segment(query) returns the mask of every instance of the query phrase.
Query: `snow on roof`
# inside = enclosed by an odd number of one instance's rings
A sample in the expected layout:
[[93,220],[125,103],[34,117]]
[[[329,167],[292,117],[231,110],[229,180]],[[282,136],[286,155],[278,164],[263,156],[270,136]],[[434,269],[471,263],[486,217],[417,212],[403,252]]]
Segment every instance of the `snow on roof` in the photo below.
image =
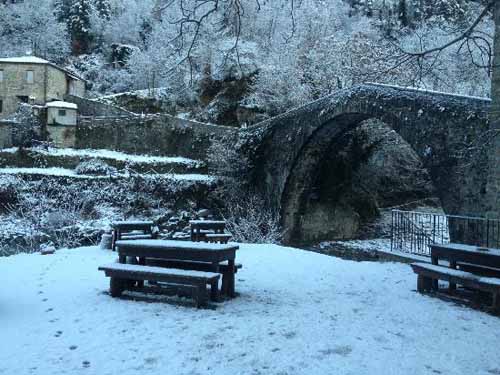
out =
[[75,73],[69,70],[59,66],[47,60],[34,56],[22,56],[20,57],[0,58],[0,63],[10,63],[33,64],[46,64],[51,66],[62,71],[68,75],[72,78],[77,80],[86,81]]
[[49,64],[49,61],[43,59],[35,56],[24,56],[20,57],[2,58],[0,58],[0,63],[21,63],[40,64]]
[[62,101],[54,101],[46,104],[46,107],[49,108],[61,108],[77,110],[78,108],[76,104]]

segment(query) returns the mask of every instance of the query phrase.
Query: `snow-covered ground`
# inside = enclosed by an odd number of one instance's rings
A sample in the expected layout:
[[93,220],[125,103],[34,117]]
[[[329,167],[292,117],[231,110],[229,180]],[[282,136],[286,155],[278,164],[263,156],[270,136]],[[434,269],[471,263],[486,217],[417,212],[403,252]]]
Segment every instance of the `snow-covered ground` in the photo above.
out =
[[[84,149],[62,148],[57,148],[51,147],[47,149],[41,148],[30,148],[29,151],[43,155],[59,156],[82,157],[105,159],[111,159],[119,161],[126,161],[138,163],[165,163],[172,164],[174,163],[195,166],[202,164],[201,161],[190,159],[183,157],[168,157],[160,156],[142,155],[128,154],[123,152],[101,149]],[[18,151],[18,147],[13,147],[11,148],[1,149],[0,152],[10,153],[14,153]]]
[[[38,175],[55,176],[90,179],[107,178],[107,176],[81,175],[77,174],[75,170],[55,167],[48,168],[0,168],[0,175],[5,174],[17,175],[18,174],[27,174]],[[211,182],[215,181],[216,177],[202,174],[178,174],[171,173],[167,174],[160,174],[173,180],[200,182]],[[125,177],[128,176],[125,172],[121,174],[117,174]]]
[[237,299],[219,304],[215,310],[200,310],[172,303],[113,299],[107,294],[108,280],[96,267],[115,259],[115,254],[97,247],[58,251],[55,255],[19,255],[0,259],[1,290],[0,299],[1,342],[0,349],[0,374],[110,374],[399,374],[499,374],[500,319],[485,313],[415,293],[416,278],[408,265],[392,263],[353,262],[295,249],[276,246],[242,245],[237,257],[244,267],[237,276],[237,290],[242,294]]

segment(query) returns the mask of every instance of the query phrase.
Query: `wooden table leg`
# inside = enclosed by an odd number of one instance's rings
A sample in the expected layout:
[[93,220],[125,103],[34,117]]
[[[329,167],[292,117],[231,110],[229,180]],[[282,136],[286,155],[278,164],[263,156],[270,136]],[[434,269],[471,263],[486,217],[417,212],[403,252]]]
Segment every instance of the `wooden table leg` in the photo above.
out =
[[112,232],[112,251],[115,251],[116,249],[116,229],[113,229]]
[[228,289],[228,295],[231,299],[235,297],[235,260],[233,259],[228,261]]
[[[138,260],[138,264],[141,265],[146,265],[146,258],[144,257],[139,257]],[[137,282],[137,286],[141,288],[144,287],[144,281],[142,280]]]
[[[454,293],[456,290],[456,284],[454,283],[449,283],[449,291],[450,293]],[[456,261],[450,261],[450,268],[454,269],[458,268],[457,267]]]
[[[432,288],[434,291],[438,291],[439,287],[438,285],[438,281],[437,279],[433,279],[432,282]],[[439,265],[439,261],[437,257],[431,255],[431,261],[433,265]]]

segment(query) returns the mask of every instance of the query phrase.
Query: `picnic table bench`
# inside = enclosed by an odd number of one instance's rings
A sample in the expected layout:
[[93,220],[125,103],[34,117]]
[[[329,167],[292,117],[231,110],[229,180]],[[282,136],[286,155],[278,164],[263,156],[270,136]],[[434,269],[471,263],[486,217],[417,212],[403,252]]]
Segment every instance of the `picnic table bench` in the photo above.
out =
[[[144,281],[165,283],[193,289],[191,294],[196,301],[198,306],[205,302],[206,286],[210,284],[210,299],[216,302],[219,298],[218,280],[222,274],[222,294],[231,299],[235,296],[235,274],[242,265],[236,265],[235,258],[238,246],[184,241],[160,240],[121,240],[116,243],[119,255],[118,263],[112,267],[104,266],[99,269],[105,271],[107,276],[111,277],[110,290],[112,295],[120,295],[123,290],[139,290],[144,289]],[[138,259],[137,264],[127,264],[127,258]]]
[[216,242],[227,243],[232,235],[224,233],[226,224],[226,222],[221,220],[190,220],[191,241],[197,242],[201,241],[212,242]]
[[[449,291],[453,293],[456,289],[457,283],[467,288],[483,291],[492,294],[492,309],[496,311],[500,312],[500,249],[495,249],[479,248],[475,246],[451,243],[441,245],[435,244],[431,246],[431,260],[432,264],[422,263],[414,263],[411,265],[414,272],[418,275],[417,288],[418,292],[435,291],[439,291],[438,280],[443,280],[449,283]],[[439,260],[443,260],[448,261],[449,266],[439,265]]]
[[116,242],[120,240],[127,240],[150,239],[154,238],[153,231],[153,226],[155,224],[151,221],[120,221],[112,223],[113,232],[112,237],[112,250],[115,251],[116,249]]
[[176,285],[178,295],[182,292],[186,293],[194,299],[198,308],[207,304],[208,298],[206,286],[210,284],[210,299],[216,301],[218,298],[218,288],[217,286],[220,275],[215,273],[196,271],[182,271],[157,267],[128,264],[114,263],[99,267],[99,270],[104,271],[106,276],[110,277],[110,294],[114,297],[119,297],[125,290],[142,291],[142,286],[136,287],[135,281],[141,282],[145,281],[162,282]]

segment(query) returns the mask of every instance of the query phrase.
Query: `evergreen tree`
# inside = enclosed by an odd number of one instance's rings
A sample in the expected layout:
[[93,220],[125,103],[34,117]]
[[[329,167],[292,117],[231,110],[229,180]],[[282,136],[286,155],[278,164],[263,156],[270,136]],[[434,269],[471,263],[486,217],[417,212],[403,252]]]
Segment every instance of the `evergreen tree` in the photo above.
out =
[[95,0],[95,8],[100,18],[107,20],[109,20],[111,15],[111,8],[109,2],[109,0]]
[[69,12],[69,16],[68,20],[72,43],[72,51],[74,55],[84,54],[89,52],[92,37],[90,32],[92,7],[90,0],[75,0],[71,6]]
[[403,27],[405,27],[409,26],[408,10],[407,7],[406,0],[399,0],[398,9],[398,17],[400,22]]
[[70,13],[71,3],[72,5],[71,0],[55,0],[54,3],[54,11],[58,21],[62,23],[68,23],[68,21]]

